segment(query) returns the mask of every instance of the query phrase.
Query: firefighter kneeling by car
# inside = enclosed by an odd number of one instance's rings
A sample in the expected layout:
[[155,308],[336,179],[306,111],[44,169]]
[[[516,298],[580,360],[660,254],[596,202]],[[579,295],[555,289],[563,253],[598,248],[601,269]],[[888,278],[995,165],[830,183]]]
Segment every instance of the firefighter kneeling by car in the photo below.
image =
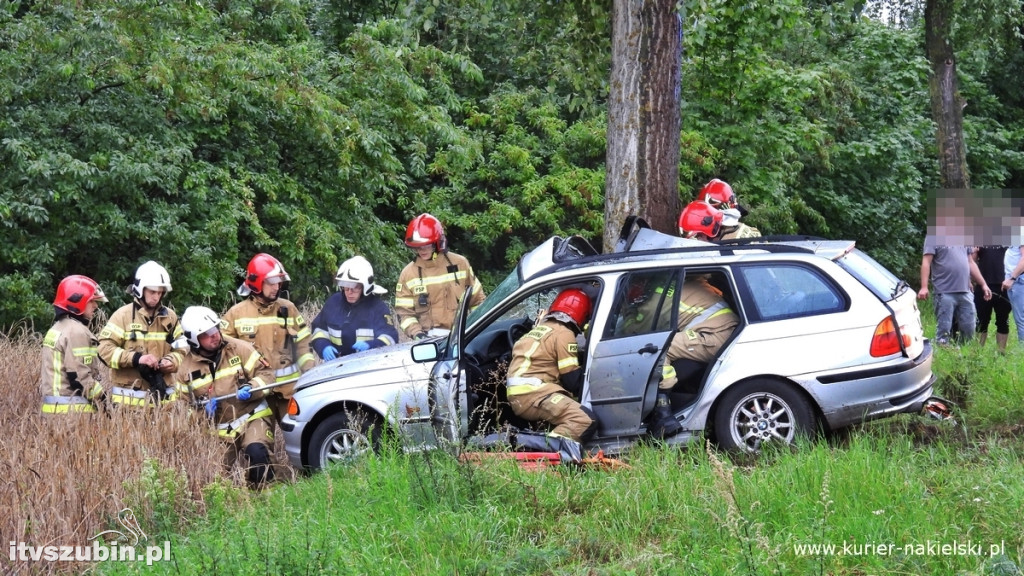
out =
[[258,487],[274,479],[271,461],[271,452],[274,441],[272,412],[266,400],[267,390],[253,390],[265,387],[274,381],[274,370],[251,344],[221,334],[219,318],[211,309],[193,305],[185,310],[181,319],[181,325],[190,348],[176,374],[176,387],[179,398],[189,398],[195,407],[201,406],[207,416],[216,426],[219,438],[227,444],[224,464],[228,470],[243,452],[248,457],[247,480],[251,487]]
[[515,343],[508,370],[507,385],[508,401],[514,413],[525,420],[546,422],[555,425],[546,438],[541,437],[538,446],[528,444],[531,435],[520,432],[518,438],[519,447],[545,450],[558,450],[559,439],[567,439],[577,443],[588,438],[596,430],[596,416],[572,397],[581,394],[583,383],[583,370],[579,362],[577,335],[581,334],[591,314],[591,301],[585,292],[577,288],[567,288],[557,295],[542,322]]

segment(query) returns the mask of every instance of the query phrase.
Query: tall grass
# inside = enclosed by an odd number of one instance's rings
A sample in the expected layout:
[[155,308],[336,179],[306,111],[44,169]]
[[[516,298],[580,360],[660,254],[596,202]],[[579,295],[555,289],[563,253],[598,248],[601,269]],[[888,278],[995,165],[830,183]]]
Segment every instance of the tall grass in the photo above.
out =
[[[228,480],[221,468],[222,445],[209,432],[209,425],[194,418],[183,404],[158,410],[122,410],[108,417],[99,414],[41,415],[39,390],[41,337],[26,332],[15,338],[0,335],[0,356],[6,360],[0,368],[0,392],[6,405],[0,412],[0,511],[0,531],[6,544],[19,541],[33,546],[64,545],[89,546],[89,538],[108,528],[120,528],[116,521],[120,510],[130,507],[151,539],[181,530],[188,520],[204,513],[204,488]],[[72,562],[11,562],[7,551],[0,562],[5,574],[72,572],[88,566]]]

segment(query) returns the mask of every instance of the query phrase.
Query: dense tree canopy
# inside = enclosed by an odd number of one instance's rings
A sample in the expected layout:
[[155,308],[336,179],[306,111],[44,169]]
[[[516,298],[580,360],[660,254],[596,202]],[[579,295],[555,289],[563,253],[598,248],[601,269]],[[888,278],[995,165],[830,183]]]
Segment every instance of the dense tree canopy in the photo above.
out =
[[[453,249],[468,256],[486,283],[505,273],[525,250],[552,234],[582,234],[598,243],[604,226],[606,117],[611,40],[610,3],[509,0],[309,2],[286,0],[187,2],[119,0],[33,2],[25,0],[0,5],[0,294],[0,327],[6,330],[26,320],[38,329],[50,319],[49,302],[59,278],[72,273],[91,274],[117,302],[139,263],[153,258],[169,268],[174,282],[171,304],[227,307],[251,254],[265,250],[281,258],[292,276],[293,300],[322,299],[339,262],[358,252],[372,260],[382,283],[391,285],[408,256],[400,240],[409,217],[428,210],[445,221]],[[851,238],[905,277],[913,278],[924,228],[923,197],[938,184],[938,166],[927,94],[928,72],[919,4],[892,0],[887,22],[874,4],[859,13],[840,3],[781,0],[745,3],[689,0],[681,5],[683,36],[679,175],[682,202],[712,176],[729,180],[751,212],[749,222],[767,233],[804,233]],[[975,187],[1024,187],[1024,101],[1018,84],[1024,68],[1020,5],[1004,0],[959,0],[953,9],[969,171]]]

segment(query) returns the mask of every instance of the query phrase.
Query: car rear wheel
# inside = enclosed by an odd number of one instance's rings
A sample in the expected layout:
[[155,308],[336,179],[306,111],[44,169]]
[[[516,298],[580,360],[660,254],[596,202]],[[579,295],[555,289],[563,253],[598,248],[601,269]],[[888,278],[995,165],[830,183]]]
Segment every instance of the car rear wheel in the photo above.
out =
[[318,425],[310,439],[309,450],[309,466],[314,469],[323,469],[331,465],[349,463],[379,448],[382,424],[381,420],[377,415],[359,411],[350,412],[344,411],[332,415],[324,420]]
[[734,386],[723,395],[714,422],[714,429],[717,442],[722,449],[757,453],[766,441],[790,444],[799,436],[807,437],[813,433],[816,420],[814,411],[806,399],[789,385],[773,380],[754,380]]

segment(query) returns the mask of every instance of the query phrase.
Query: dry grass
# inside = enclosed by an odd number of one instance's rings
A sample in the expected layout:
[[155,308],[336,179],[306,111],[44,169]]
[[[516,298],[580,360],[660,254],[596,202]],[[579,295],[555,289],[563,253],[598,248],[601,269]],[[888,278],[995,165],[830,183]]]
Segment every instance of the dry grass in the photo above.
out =
[[[223,448],[206,423],[192,415],[184,403],[160,409],[124,411],[112,414],[44,415],[39,411],[40,335],[24,331],[16,336],[0,335],[0,357],[6,359],[0,371],[0,391],[6,403],[0,414],[0,465],[3,481],[0,485],[0,531],[5,542],[23,542],[30,546],[67,545],[89,546],[91,537],[114,526],[118,511],[127,506],[133,510],[141,528],[150,535],[180,529],[191,518],[205,511],[204,488],[214,482],[244,486],[237,466],[228,478],[221,465]],[[43,574],[81,570],[90,565],[80,562],[35,562],[10,564],[9,552],[3,552],[4,574]],[[294,478],[280,451],[275,454],[280,479]]]

